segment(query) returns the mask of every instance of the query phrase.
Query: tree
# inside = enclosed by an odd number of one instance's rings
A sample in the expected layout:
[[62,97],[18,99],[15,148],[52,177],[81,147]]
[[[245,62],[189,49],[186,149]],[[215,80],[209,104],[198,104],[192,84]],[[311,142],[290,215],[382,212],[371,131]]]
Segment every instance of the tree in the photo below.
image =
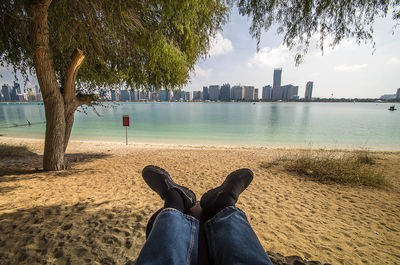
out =
[[397,27],[400,16],[400,0],[297,0],[238,0],[237,3],[240,14],[248,16],[252,19],[252,24],[250,28],[250,34],[257,39],[257,45],[259,44],[261,33],[270,29],[273,25],[277,25],[277,32],[284,35],[283,42],[289,49],[296,49],[297,53],[295,56],[296,65],[302,62],[303,56],[307,53],[312,37],[319,37],[317,44],[323,53],[325,41],[328,36],[332,38],[330,45],[333,48],[345,38],[354,38],[358,44],[369,41],[373,42],[373,26],[374,22],[377,17],[385,17],[391,9],[392,17]]
[[0,19],[3,25],[0,29],[0,64],[10,66],[27,77],[29,73],[36,73],[43,97],[46,115],[46,131],[43,166],[45,170],[58,170],[64,167],[64,153],[67,147],[76,108],[97,100],[97,96],[90,93],[96,87],[110,88],[124,83],[132,88],[160,87],[171,88],[179,87],[188,82],[190,72],[199,58],[205,56],[210,46],[210,39],[226,21],[231,8],[236,4],[240,14],[252,18],[250,33],[259,43],[262,32],[277,24],[278,33],[284,34],[284,45],[297,50],[296,63],[300,63],[309,46],[312,36],[319,36],[319,46],[323,50],[326,37],[333,36],[332,46],[337,45],[342,39],[352,37],[359,41],[372,41],[373,23],[378,16],[386,16],[391,8],[395,22],[400,19],[399,0],[386,1],[382,0],[243,0],[182,0],[178,1],[158,0],[123,0],[3,0],[0,6]]
[[131,0],[118,1],[112,0],[95,1],[91,0],[4,0],[0,5],[0,19],[3,25],[0,30],[0,62],[2,66],[12,66],[15,72],[19,70],[26,78],[29,73],[36,73],[43,97],[46,116],[46,131],[43,164],[44,170],[59,170],[64,168],[65,164],[64,154],[67,147],[74,119],[74,112],[80,105],[89,104],[98,99],[97,95],[89,93],[96,87],[111,87],[123,84],[133,88],[147,87],[166,88],[178,87],[188,82],[190,72],[199,58],[206,55],[210,45],[210,39],[226,20],[229,8],[224,1],[212,0],[185,0],[181,1]]

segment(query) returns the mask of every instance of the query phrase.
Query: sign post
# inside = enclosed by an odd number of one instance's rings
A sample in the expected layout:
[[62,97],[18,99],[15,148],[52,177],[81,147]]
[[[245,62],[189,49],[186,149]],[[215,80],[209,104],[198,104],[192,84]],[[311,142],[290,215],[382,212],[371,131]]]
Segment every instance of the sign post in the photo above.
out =
[[128,145],[128,143],[127,130],[130,124],[129,123],[129,115],[123,115],[123,125],[126,129],[126,145]]

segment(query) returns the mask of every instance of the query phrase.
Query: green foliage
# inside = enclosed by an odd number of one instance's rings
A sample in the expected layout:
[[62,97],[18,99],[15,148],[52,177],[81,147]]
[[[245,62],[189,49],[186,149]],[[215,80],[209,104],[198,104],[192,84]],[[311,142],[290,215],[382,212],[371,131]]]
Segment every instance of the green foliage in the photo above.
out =
[[[110,87],[124,83],[132,88],[151,87],[149,86],[172,88],[181,86],[189,81],[189,74],[198,59],[205,56],[210,47],[210,40],[226,21],[232,6],[236,4],[241,15],[249,16],[253,21],[249,31],[259,44],[262,32],[276,25],[278,33],[284,34],[284,45],[297,50],[296,62],[300,63],[310,44],[311,38],[317,36],[318,40],[317,44],[323,51],[326,38],[332,37],[331,46],[335,46],[345,38],[355,38],[357,42],[372,41],[373,23],[377,17],[385,16],[391,11],[395,21],[400,20],[400,1],[396,0],[385,1],[343,0],[185,0],[178,1],[164,0],[150,0],[146,1],[132,0],[53,0],[50,6],[48,16],[51,49],[58,81],[61,83],[72,52],[76,48],[82,49],[86,57],[78,75],[78,88]],[[34,71],[32,55],[33,49],[30,37],[30,18],[27,11],[32,3],[45,0],[4,0],[0,5],[0,62],[2,66],[9,65],[26,76]]]
[[308,50],[312,37],[319,38],[317,44],[323,52],[326,37],[332,37],[331,47],[335,46],[346,38],[353,38],[359,43],[365,41],[373,41],[372,35],[373,31],[373,24],[376,18],[386,16],[391,9],[393,19],[398,23],[400,16],[400,0],[394,0],[386,1],[342,0],[238,0],[237,4],[239,9],[240,14],[249,16],[252,20],[252,24],[250,28],[250,32],[259,43],[262,31],[270,29],[273,25],[277,25],[277,32],[284,34],[284,44],[291,49],[295,48],[297,52],[295,59],[297,64],[301,62],[304,55]]
[[[102,1],[84,0],[58,0],[51,3],[48,12],[48,19],[51,51],[53,55],[54,66],[58,80],[62,82],[72,53],[75,48],[81,49],[86,57],[79,71],[77,80],[80,88],[86,87],[110,87],[124,83],[132,88],[151,87],[149,86],[172,88],[181,86],[188,82],[190,72],[199,58],[206,55],[210,45],[210,39],[227,19],[229,8],[223,0],[185,0],[181,1],[157,0],[140,1],[136,0],[107,0]],[[29,5],[36,1],[24,0],[5,0],[0,6],[0,19],[4,25],[0,30],[0,64],[9,65],[26,75],[28,71],[34,71],[32,42],[29,33],[30,28]]]
[[366,151],[341,154],[334,151],[328,151],[318,152],[307,151],[299,153],[297,156],[289,157],[279,158],[271,162],[262,163],[261,167],[267,169],[279,166],[283,166],[283,169],[288,171],[315,181],[326,183],[334,183],[350,185],[355,185],[377,187],[383,187],[390,186],[384,174],[375,167],[374,168],[375,161],[372,155]]
[[20,157],[25,156],[36,155],[36,154],[28,150],[29,149],[25,146],[15,146],[4,144],[0,144],[0,157],[5,157],[3,158],[10,157]]

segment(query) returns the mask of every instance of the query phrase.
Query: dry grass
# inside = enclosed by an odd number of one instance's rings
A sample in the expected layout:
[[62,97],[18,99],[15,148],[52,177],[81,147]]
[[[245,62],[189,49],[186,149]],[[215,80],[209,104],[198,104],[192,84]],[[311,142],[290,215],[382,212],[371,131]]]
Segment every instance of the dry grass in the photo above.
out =
[[374,156],[368,151],[360,151],[348,153],[343,153],[335,151],[305,151],[291,157],[281,157],[271,162],[263,163],[260,167],[267,168],[275,167],[281,165],[282,165],[284,170],[309,179],[325,183],[335,183],[351,185],[369,186],[382,188],[390,185],[382,171],[376,165]]
[[4,144],[0,144],[0,157],[20,157],[27,156],[36,155],[36,154],[28,150],[29,149],[25,146],[16,146]]

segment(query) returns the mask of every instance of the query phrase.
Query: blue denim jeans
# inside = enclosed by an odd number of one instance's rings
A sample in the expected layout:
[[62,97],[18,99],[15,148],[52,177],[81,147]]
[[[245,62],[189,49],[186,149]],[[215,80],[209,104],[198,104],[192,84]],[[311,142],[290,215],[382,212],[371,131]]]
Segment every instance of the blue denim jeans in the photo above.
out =
[[[271,261],[265,252],[257,237],[249,223],[244,212],[233,206],[229,206],[218,213],[205,223],[205,230],[209,252],[209,257],[210,263],[215,265],[222,264],[226,265],[235,264],[252,264],[257,265],[261,264],[272,265]],[[152,265],[158,264],[181,265],[197,264],[198,246],[199,224],[198,220],[191,216],[182,213],[174,209],[164,209],[158,215],[155,221],[151,232],[143,248],[140,253],[136,264],[139,265],[145,264]]]

